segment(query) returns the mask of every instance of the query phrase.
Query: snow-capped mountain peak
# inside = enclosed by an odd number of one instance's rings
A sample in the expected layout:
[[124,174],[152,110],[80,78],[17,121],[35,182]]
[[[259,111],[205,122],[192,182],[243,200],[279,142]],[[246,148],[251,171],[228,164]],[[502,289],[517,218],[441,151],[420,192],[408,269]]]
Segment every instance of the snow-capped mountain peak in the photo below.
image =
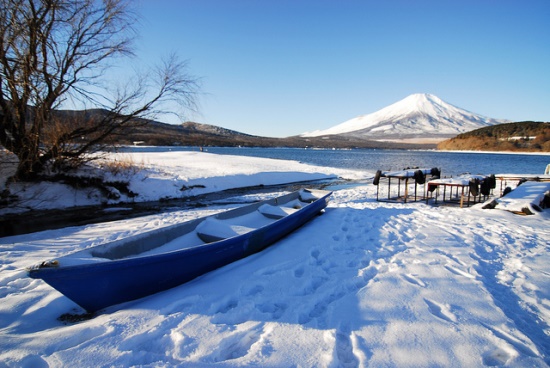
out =
[[368,139],[395,139],[412,138],[449,137],[486,126],[503,123],[507,121],[488,118],[465,110],[448,103],[431,94],[417,93],[407,97],[374,113],[359,116],[328,129],[304,133],[300,136],[307,137],[314,137],[328,135],[351,135]]

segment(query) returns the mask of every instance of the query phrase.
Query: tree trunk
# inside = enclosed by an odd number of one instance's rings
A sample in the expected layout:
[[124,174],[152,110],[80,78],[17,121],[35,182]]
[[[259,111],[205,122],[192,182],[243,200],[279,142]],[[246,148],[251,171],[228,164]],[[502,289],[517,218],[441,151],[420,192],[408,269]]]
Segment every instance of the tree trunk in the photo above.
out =
[[27,137],[30,139],[25,139],[25,143],[18,149],[14,152],[19,160],[17,169],[13,179],[24,181],[33,181],[43,169],[43,164],[40,159],[38,139],[32,139],[32,137]]

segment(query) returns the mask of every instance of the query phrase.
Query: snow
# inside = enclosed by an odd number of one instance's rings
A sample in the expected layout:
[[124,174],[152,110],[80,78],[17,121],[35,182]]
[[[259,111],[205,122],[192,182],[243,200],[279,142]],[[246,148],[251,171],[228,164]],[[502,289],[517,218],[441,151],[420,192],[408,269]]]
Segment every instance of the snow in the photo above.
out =
[[[128,170],[120,172],[107,171],[104,175],[104,181],[130,181],[130,190],[139,196],[130,199],[120,192],[121,199],[109,200],[109,204],[125,201],[143,202],[174,198],[183,198],[245,186],[263,185],[267,186],[287,183],[334,178],[343,175],[351,179],[357,179],[362,174],[353,171],[307,165],[294,161],[287,161],[249,157],[220,156],[202,152],[168,152],[146,153],[136,152],[110,155],[110,161],[120,163],[124,166],[129,164],[136,165],[140,171]],[[59,208],[103,203],[107,201],[94,189],[74,191],[62,183],[46,183],[39,185],[12,184],[9,189],[26,199],[16,208],[0,209],[0,214],[25,210],[29,207],[37,209]],[[111,167],[104,162],[100,161],[96,164],[101,167]]]
[[430,180],[429,183],[434,184],[442,184],[453,185],[468,186],[471,181],[476,179],[480,181],[486,178],[484,177],[486,176],[480,175],[463,174],[463,175],[458,176],[453,178],[446,178]]
[[[45,231],[0,239],[0,367],[78,367],[168,367],[251,366],[274,367],[395,367],[443,366],[456,367],[505,366],[522,367],[547,367],[550,363],[550,248],[549,209],[534,216],[518,216],[506,211],[486,210],[477,205],[467,208],[429,206],[422,202],[396,203],[376,202],[376,186],[358,183],[335,190],[325,213],[265,250],[172,289],[142,299],[107,308],[93,318],[74,323],[57,320],[63,313],[83,313],[82,309],[43,282],[26,277],[25,267],[56,257],[234,207],[222,204],[208,208],[162,213],[132,219]],[[368,179],[373,173],[314,167],[294,162],[180,152],[134,156],[145,163],[146,178],[136,174],[132,182],[152,180],[138,191],[144,199],[173,195],[181,185],[204,185],[195,192],[276,182],[295,181],[334,175]]]
[[416,172],[419,171],[426,175],[431,173],[433,169],[421,168],[414,168],[416,169],[411,169],[398,171],[390,172],[382,172],[383,175],[387,177],[395,177],[406,178],[410,178],[414,177]]
[[368,136],[369,139],[381,139],[385,137],[401,135],[429,136],[440,135],[455,135],[487,126],[507,122],[503,120],[491,119],[465,110],[450,104],[431,94],[425,94],[417,93],[407,97],[374,113],[359,116],[327,129],[303,133],[302,137],[316,137],[326,135],[334,135],[354,132],[359,135]]
[[544,200],[545,195],[548,196],[550,192],[550,182],[545,182],[527,181],[505,196],[495,200],[496,209],[497,208],[519,213],[528,211],[529,213],[536,214],[542,208],[541,204]]
[[288,216],[288,215],[298,211],[300,207],[288,207],[276,206],[265,204],[258,208],[258,211],[269,218],[278,219]]
[[[251,223],[243,224],[231,224],[223,220],[213,218],[209,218],[197,226],[197,232],[201,238],[205,237],[211,241],[216,241],[233,237],[245,234],[263,226],[266,226],[275,221],[262,216],[258,216],[253,213],[246,216]],[[258,222],[258,219],[262,219],[262,222]]]

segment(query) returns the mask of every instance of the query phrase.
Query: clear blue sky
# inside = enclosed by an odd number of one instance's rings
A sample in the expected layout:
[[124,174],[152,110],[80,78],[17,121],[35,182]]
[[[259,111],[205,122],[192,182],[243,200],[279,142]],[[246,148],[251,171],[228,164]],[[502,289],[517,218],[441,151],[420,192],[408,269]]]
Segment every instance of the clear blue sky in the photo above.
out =
[[376,111],[413,93],[431,93],[452,104],[489,117],[514,120],[550,120],[550,0],[414,0],[142,0],[135,3],[142,20],[137,28],[141,36],[136,43],[138,60],[150,64],[172,52],[189,61],[189,71],[202,79],[202,95],[200,99],[200,113],[189,116],[190,120],[262,136],[283,137],[331,127],[351,118]]

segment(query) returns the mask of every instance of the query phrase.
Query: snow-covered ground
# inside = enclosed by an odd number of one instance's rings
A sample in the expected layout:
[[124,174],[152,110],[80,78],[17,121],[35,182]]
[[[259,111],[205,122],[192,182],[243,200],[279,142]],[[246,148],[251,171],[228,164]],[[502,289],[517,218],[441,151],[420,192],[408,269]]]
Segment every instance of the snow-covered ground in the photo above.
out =
[[[46,231],[0,239],[0,366],[15,367],[144,367],[207,367],[211,366],[314,367],[476,367],[487,366],[544,367],[550,365],[550,210],[530,216],[520,216],[501,210],[484,210],[478,205],[469,208],[433,207],[420,202],[403,204],[375,202],[376,186],[365,184],[336,189],[325,213],[266,250],[170,290],[149,297],[108,308],[94,318],[76,323],[59,322],[60,315],[84,311],[40,280],[27,278],[24,267],[73,251],[229,208],[222,205],[200,210],[170,212],[128,220]],[[356,179],[370,177],[373,173],[322,168],[286,161],[183,152],[164,154],[136,154],[132,160],[141,163],[143,174],[133,175],[132,188],[148,200],[181,192],[182,184],[200,191],[338,176]]]
[[[106,202],[111,204],[126,200],[135,202],[154,201],[161,199],[182,198],[236,188],[259,185],[273,185],[305,181],[327,179],[343,176],[349,179],[359,179],[366,173],[307,165],[299,162],[236,156],[218,155],[201,152],[180,152],[127,153],[111,154],[107,159],[92,162],[96,165],[79,175],[84,176],[97,175],[96,167],[103,168],[102,176],[104,181],[130,181],[130,191],[138,194],[136,198],[129,198],[123,193],[117,193],[121,198],[117,200],[106,200],[96,188],[89,188],[76,191],[61,183],[46,183],[29,185],[18,183],[9,185],[11,192],[21,197],[21,201],[15,207],[0,209],[0,213],[17,212],[25,211],[29,208],[38,209],[45,209],[102,204]],[[13,174],[5,173],[4,178]]]

